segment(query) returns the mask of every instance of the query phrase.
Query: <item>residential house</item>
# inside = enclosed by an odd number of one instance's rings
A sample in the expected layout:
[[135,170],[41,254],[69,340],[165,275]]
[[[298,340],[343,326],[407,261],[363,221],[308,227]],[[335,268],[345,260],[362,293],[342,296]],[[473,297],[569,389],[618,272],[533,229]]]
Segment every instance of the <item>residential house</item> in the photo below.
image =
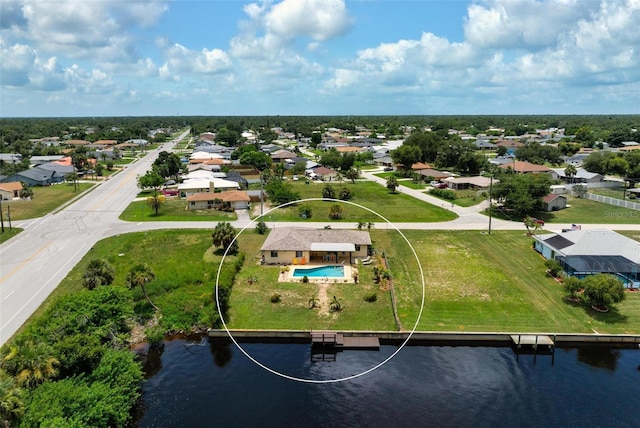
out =
[[237,182],[216,178],[194,178],[181,183],[177,186],[181,196],[188,196],[195,193],[218,193],[233,190],[239,190],[239,185]]
[[584,168],[576,168],[576,174],[572,177],[568,177],[565,173],[565,168],[551,168],[550,174],[553,179],[560,180],[571,183],[599,183],[604,180],[604,176],[600,174],[586,171]]
[[591,154],[589,153],[576,153],[575,155],[568,157],[563,157],[564,162],[568,165],[572,165],[576,167],[580,167],[583,163],[586,158]]
[[431,169],[432,167],[431,165],[420,162],[418,162],[411,165],[411,170],[415,172],[420,173],[421,171]]
[[1,181],[5,183],[18,181],[25,183],[28,187],[39,186],[47,186],[53,184],[55,171],[51,170],[47,170],[37,167],[16,173],[6,177]]
[[567,275],[583,278],[589,275],[604,273],[612,274],[622,281],[626,288],[640,288],[640,242],[634,240],[610,230],[599,229],[597,230],[571,230],[558,234],[545,234],[534,236],[535,241],[534,248],[547,259],[554,259],[558,261]]
[[246,191],[236,190],[230,190],[225,192],[215,193],[210,192],[200,193],[192,193],[187,196],[187,208],[190,210],[215,209],[229,211],[243,209],[248,209],[250,200],[250,198]]
[[525,161],[515,161],[515,160],[510,163],[507,163],[500,165],[500,168],[505,169],[511,169],[515,172],[521,174],[537,174],[550,173],[551,169],[544,165],[539,165],[535,164]]
[[370,254],[372,245],[369,232],[340,229],[281,228],[273,228],[261,248],[263,262],[267,264],[291,264],[304,261],[314,264],[341,263],[355,264],[357,258],[364,258]]
[[29,162],[32,167],[34,167],[47,163],[62,160],[65,156],[63,155],[49,155],[45,156],[32,156],[29,158]]
[[312,170],[312,172],[308,174],[311,178],[316,178],[323,181],[331,181],[337,179],[338,172],[332,169],[322,166],[318,166]]
[[13,181],[15,182],[5,182],[7,183],[0,182],[0,199],[5,200],[9,200],[20,197],[20,192],[23,188],[22,182]]
[[283,163],[287,160],[292,159],[297,157],[297,154],[287,150],[282,149],[271,153],[270,156],[273,161],[277,163]]
[[0,161],[4,162],[6,164],[16,164],[21,162],[22,160],[22,155],[17,153],[0,153]]
[[420,173],[425,180],[432,181],[438,181],[455,176],[455,174],[448,172],[444,171],[440,171],[430,168],[426,168],[428,169],[421,170]]
[[555,211],[567,208],[567,197],[563,195],[555,193],[550,193],[543,198],[543,210],[547,212]]
[[[441,180],[446,183],[449,188],[455,190],[464,190],[468,189],[477,190],[488,190],[492,182],[490,177],[478,176],[474,176],[470,177],[449,177]],[[500,181],[494,179],[493,182],[494,185]]]
[[492,150],[496,148],[496,144],[494,144],[486,140],[482,139],[479,139],[473,142],[474,146],[478,149],[485,150]]

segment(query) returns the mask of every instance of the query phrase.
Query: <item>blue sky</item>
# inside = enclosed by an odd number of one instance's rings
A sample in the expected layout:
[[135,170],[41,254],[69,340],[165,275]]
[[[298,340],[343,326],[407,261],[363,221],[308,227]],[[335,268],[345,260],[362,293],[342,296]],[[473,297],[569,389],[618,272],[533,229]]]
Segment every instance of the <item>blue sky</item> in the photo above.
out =
[[640,0],[607,0],[345,1],[341,0],[219,1],[177,1],[0,0],[0,116],[238,115],[505,114],[640,114]]

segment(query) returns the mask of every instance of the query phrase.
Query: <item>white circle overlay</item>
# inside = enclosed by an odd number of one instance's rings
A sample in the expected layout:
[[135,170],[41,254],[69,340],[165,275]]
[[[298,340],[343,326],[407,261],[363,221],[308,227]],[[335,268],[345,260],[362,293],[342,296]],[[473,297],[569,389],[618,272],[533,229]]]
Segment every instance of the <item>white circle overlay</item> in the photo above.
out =
[[[413,327],[398,349],[381,362],[359,373],[345,377],[332,379],[312,379],[300,378],[282,373],[265,365],[250,355],[238,342],[228,328],[226,322],[222,313],[218,312],[224,328],[224,329],[232,341],[245,356],[254,363],[265,370],[280,377],[291,380],[305,383],[318,384],[336,383],[354,379],[372,372],[388,362],[404,348],[416,330],[422,315],[424,308],[426,289],[423,270],[420,261],[414,248],[406,237],[394,224],[378,213],[371,209],[349,201],[327,198],[307,198],[285,203],[271,209],[257,217],[241,229],[232,242],[235,242],[244,231],[265,216],[275,210],[302,202],[315,201],[330,201],[349,204],[358,207],[378,216],[399,233],[410,248],[418,264],[422,283],[422,295],[420,311]],[[217,309],[220,307],[219,296],[219,282],[220,272],[231,244],[225,251],[221,260],[216,277],[215,293]]]

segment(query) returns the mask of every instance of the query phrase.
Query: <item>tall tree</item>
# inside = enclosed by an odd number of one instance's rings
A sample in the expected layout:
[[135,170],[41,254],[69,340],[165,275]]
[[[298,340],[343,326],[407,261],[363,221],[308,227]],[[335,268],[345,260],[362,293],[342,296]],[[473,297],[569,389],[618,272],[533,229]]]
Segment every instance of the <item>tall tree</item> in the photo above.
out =
[[214,246],[223,248],[223,252],[224,251],[228,253],[233,254],[237,253],[238,249],[238,244],[236,239],[235,241],[235,230],[232,225],[228,222],[221,222],[216,225],[213,231],[212,236]]
[[392,193],[396,193],[396,190],[398,186],[398,182],[397,178],[393,175],[392,175],[387,178],[386,182],[386,186],[391,192]]
[[572,164],[568,164],[564,171],[565,175],[565,176],[569,178],[569,182],[572,183],[573,181],[573,177],[577,174],[577,170],[575,166]]
[[113,281],[115,277],[115,270],[113,266],[103,259],[92,259],[89,263],[83,276],[83,282],[85,287],[90,290],[102,285],[110,285]]
[[404,170],[410,170],[412,165],[420,161],[422,157],[421,151],[418,146],[407,145],[403,144],[403,145],[394,150],[390,152],[391,157],[395,163],[402,165]]
[[153,164],[154,168],[159,174],[165,178],[171,177],[178,178],[178,175],[182,168],[182,164],[178,155],[174,153],[170,153],[166,151],[161,151],[156,159]]
[[335,189],[330,184],[326,184],[323,186],[322,193],[322,197],[326,199],[334,199],[336,198]]
[[148,265],[141,263],[133,267],[128,273],[126,277],[126,283],[129,289],[134,289],[140,287],[145,298],[148,302],[155,310],[159,309],[150,299],[147,293],[146,289],[146,285],[155,279],[155,274]]

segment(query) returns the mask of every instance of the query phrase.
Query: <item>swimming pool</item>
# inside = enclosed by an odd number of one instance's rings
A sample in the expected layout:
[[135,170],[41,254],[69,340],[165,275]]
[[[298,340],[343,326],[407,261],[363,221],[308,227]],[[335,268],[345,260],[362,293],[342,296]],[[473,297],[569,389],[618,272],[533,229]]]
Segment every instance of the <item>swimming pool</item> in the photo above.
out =
[[344,266],[340,265],[329,265],[327,266],[322,266],[310,268],[303,268],[295,267],[293,273],[292,277],[301,277],[305,276],[310,277],[316,277],[339,278],[344,278]]

